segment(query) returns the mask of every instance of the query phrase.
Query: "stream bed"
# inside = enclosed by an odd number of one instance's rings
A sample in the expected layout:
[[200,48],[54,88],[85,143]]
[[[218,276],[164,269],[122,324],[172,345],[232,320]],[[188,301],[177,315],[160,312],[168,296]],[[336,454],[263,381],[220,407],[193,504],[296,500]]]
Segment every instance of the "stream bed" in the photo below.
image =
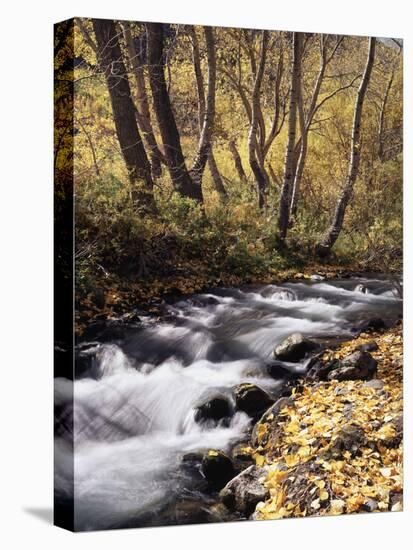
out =
[[[62,500],[70,491],[70,463],[62,458],[70,449],[69,419],[74,422],[74,467],[75,530],[92,530],[109,528],[214,521],[208,510],[214,497],[204,491],[202,475],[181,461],[185,455],[216,449],[228,452],[235,444],[248,436],[253,421],[243,412],[234,410],[234,387],[246,381],[255,384],[277,398],[286,380],[270,377],[267,367],[275,347],[292,333],[298,332],[321,342],[352,338],[372,318],[381,318],[389,327],[401,317],[402,303],[389,278],[375,275],[371,277],[336,280],[316,280],[285,283],[281,285],[257,285],[238,288],[218,288],[206,293],[186,297],[168,306],[165,319],[159,323],[126,331],[123,339],[94,343],[94,354],[90,369],[74,382],[74,407],[71,400],[71,381],[64,378],[54,380],[58,414],[56,452],[58,467],[56,482]],[[217,396],[225,397],[234,411],[229,422],[201,423],[196,420],[196,408]],[[285,366],[304,373],[306,363]]]

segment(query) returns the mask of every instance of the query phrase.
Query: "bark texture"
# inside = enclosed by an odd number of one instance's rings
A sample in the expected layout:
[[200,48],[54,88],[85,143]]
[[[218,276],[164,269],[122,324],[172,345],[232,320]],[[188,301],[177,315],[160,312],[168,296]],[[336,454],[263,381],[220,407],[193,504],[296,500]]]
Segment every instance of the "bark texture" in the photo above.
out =
[[135,119],[135,108],[132,100],[130,87],[119,43],[114,21],[110,20],[93,19],[93,27],[97,43],[99,67],[105,76],[109,92],[113,113],[117,135],[124,160],[127,167],[132,188],[132,198],[140,206],[154,206],[153,187],[150,164],[147,157]]
[[260,158],[257,140],[257,132],[259,125],[259,121],[260,113],[259,104],[261,87],[264,73],[268,42],[268,31],[262,31],[260,58],[259,64],[256,70],[251,105],[251,121],[249,130],[248,141],[249,164],[254,175],[257,191],[259,208],[262,209],[266,207],[266,197],[268,182],[268,177],[264,168],[262,155]]
[[288,126],[288,138],[285,157],[283,182],[280,196],[279,217],[279,236],[281,243],[285,240],[289,223],[289,215],[294,177],[294,156],[296,141],[297,115],[297,103],[300,86],[301,74],[302,33],[293,33],[293,51],[291,67],[291,84],[289,105]]
[[191,174],[195,182],[202,184],[202,174],[205,167],[205,152],[209,149],[207,156],[208,163],[215,189],[221,196],[226,197],[226,192],[213,152],[212,135],[215,116],[216,74],[216,66],[215,43],[213,29],[208,27],[204,27],[205,40],[207,48],[208,70],[208,80],[207,101],[205,100],[204,81],[201,65],[201,57],[197,35],[194,27],[189,27],[189,34],[191,38],[193,50],[193,61],[197,91],[198,99],[198,113],[199,129],[200,135],[199,140],[198,153],[191,171]]
[[152,173],[155,178],[161,176],[161,164],[163,156],[158,147],[152,125],[148,99],[147,95],[144,68],[142,57],[142,52],[137,51],[129,22],[122,22],[121,26],[128,54],[130,65],[135,79],[136,89],[136,98],[137,116],[139,127],[143,135],[145,142],[151,161]]
[[181,146],[180,138],[167,87],[165,75],[164,40],[163,25],[159,23],[146,23],[147,36],[149,76],[154,108],[164,148],[164,152],[172,182],[176,190],[182,195],[202,203],[202,195],[201,186],[194,183],[187,169]]
[[240,180],[243,184],[247,184],[248,180],[247,176],[243,167],[242,160],[234,140],[230,140],[229,143],[229,147],[234,163],[238,176]]

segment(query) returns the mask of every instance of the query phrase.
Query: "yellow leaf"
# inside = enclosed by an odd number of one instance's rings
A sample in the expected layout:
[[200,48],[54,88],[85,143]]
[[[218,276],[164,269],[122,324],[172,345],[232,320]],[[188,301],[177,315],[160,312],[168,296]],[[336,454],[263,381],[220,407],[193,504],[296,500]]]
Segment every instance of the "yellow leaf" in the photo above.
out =
[[307,445],[299,448],[298,452],[299,456],[304,457],[308,457],[311,453],[311,447]]
[[255,460],[257,465],[258,466],[260,467],[264,465],[265,460],[264,456],[257,453],[257,454],[254,455]]
[[298,464],[299,460],[298,456],[296,455],[286,455],[284,458],[284,460],[286,464],[288,467],[292,467]]
[[333,515],[339,515],[343,513],[344,509],[345,503],[343,500],[339,499],[335,499],[330,501],[330,513]]

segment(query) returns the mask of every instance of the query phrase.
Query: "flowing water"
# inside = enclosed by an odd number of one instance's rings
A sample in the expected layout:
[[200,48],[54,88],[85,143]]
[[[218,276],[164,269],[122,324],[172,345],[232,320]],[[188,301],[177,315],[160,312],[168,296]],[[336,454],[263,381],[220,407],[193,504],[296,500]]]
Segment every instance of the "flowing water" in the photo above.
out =
[[[284,382],[270,377],[266,368],[275,346],[294,331],[323,340],[353,337],[355,329],[368,319],[380,317],[390,325],[400,317],[403,304],[385,277],[356,279],[286,283],[280,286],[270,285],[215,289],[209,293],[191,296],[169,306],[166,321],[129,333],[123,341],[96,345],[96,358],[90,372],[74,383],[74,408],[71,402],[71,381],[62,378],[56,379],[57,425],[57,487],[62,499],[70,489],[70,462],[63,459],[69,448],[68,419],[74,418],[75,523],[77,531],[134,525],[151,525],[180,522],[173,514],[171,503],[189,498],[202,502],[206,497],[199,493],[199,479],[182,464],[182,457],[187,453],[215,448],[227,451],[249,431],[251,421],[245,413],[235,412],[229,424],[198,424],[194,417],[196,407],[218,395],[224,395],[234,405],[233,388],[242,382],[251,382],[277,396]],[[287,368],[304,371],[305,365],[286,364]]]

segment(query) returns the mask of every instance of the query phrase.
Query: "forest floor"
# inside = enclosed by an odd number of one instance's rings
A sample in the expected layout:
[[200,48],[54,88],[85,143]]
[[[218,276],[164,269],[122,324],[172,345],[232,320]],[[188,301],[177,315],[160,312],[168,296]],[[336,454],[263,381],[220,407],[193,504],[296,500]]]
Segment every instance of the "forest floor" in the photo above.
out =
[[[180,296],[205,291],[216,286],[239,286],[245,284],[280,284],[289,280],[305,280],[317,275],[330,279],[361,275],[368,270],[363,264],[354,263],[350,265],[310,263],[300,269],[292,268],[281,270],[269,269],[265,275],[255,276],[243,276],[227,273],[221,273],[217,276],[211,276],[207,266],[202,263],[194,262],[172,276],[162,276],[145,279],[129,280],[112,274],[96,278],[92,290],[76,297],[76,334],[81,335],[86,327],[95,320],[102,319],[111,320],[137,310],[154,315],[160,315],[166,300],[171,299],[176,299]],[[369,268],[369,273],[376,270]]]
[[269,416],[257,425],[258,445],[254,450],[256,465],[266,468],[266,474],[260,480],[269,490],[269,499],[257,505],[254,519],[274,519],[286,517],[316,516],[379,511],[401,511],[403,494],[403,445],[402,324],[393,328],[374,333],[365,333],[333,350],[327,350],[322,357],[326,360],[340,359],[351,353],[359,346],[373,340],[378,344],[378,350],[371,353],[378,363],[376,378],[370,381],[354,380],[307,383],[298,386],[289,403],[274,419]]

